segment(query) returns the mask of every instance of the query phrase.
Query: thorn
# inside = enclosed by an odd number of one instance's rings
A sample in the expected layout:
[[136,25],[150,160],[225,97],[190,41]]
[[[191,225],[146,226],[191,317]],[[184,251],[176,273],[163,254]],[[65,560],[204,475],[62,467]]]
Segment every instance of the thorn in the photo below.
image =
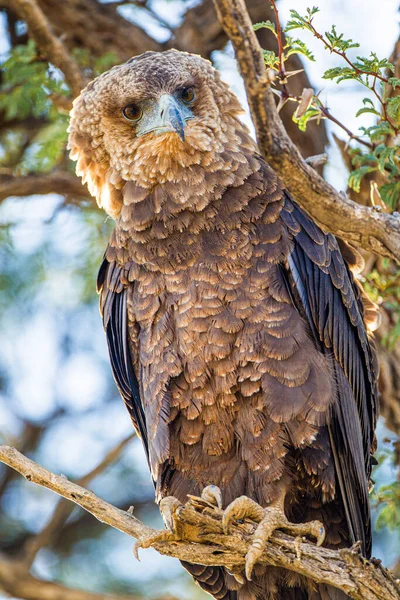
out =
[[134,510],[134,506],[132,505],[128,508],[127,512],[132,515],[133,515]]
[[289,71],[285,72],[285,77],[288,78],[292,76],[296,75],[304,71],[304,69],[299,69],[297,70]]
[[288,100],[288,98],[283,98],[281,95],[280,100],[277,106],[277,112],[279,113],[280,111],[287,102]]
[[272,88],[271,89],[272,93],[273,93],[279,97],[280,99],[281,97],[281,92],[279,90]]

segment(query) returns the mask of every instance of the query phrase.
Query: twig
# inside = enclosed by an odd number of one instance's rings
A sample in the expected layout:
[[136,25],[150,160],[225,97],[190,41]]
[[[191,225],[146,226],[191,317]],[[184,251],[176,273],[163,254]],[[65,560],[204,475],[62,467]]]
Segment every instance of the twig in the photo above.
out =
[[344,59],[351,68],[359,75],[364,74],[364,75],[373,76],[379,79],[383,82],[387,83],[388,79],[378,73],[371,73],[363,69],[357,68],[348,57],[344,51],[339,50],[330,44],[328,40],[321,34],[315,28],[312,23],[312,18],[308,22],[308,23],[315,37],[323,42],[327,49],[331,52],[339,56]]
[[[331,585],[342,590],[355,600],[400,600],[400,589],[392,575],[380,565],[379,561],[367,561],[359,556],[357,549],[335,551],[316,546],[309,542],[300,542],[292,537],[277,531],[266,546],[265,551],[260,560],[260,564],[279,566],[307,577],[317,582]],[[162,554],[175,557],[190,563],[225,567],[232,571],[243,570],[245,555],[249,547],[249,540],[254,529],[251,523],[233,525],[231,535],[225,535],[222,531],[222,511],[216,508],[204,512],[189,502],[179,510],[178,517],[183,529],[190,532],[189,542],[184,539],[165,542],[154,542],[153,547]],[[130,514],[119,509],[99,498],[92,492],[46,470],[11,447],[2,445],[0,449],[0,460],[19,472],[28,480],[47,488],[72,501],[89,512],[99,520],[135,538],[145,538],[156,533]]]
[[335,117],[331,113],[328,108],[324,106],[322,102],[318,99],[318,107],[323,115],[328,119],[337,125],[346,132],[350,139],[352,139],[370,149],[374,149],[374,145],[364,140],[359,136],[356,135]]
[[66,80],[70,87],[74,97],[78,95],[86,83],[78,66],[60,40],[53,34],[50,23],[45,15],[35,0],[2,0],[2,4],[12,8],[26,23],[30,33],[38,48],[49,61],[63,72]]
[[71,198],[79,198],[92,199],[87,189],[75,175],[66,172],[58,171],[54,171],[50,173],[41,175],[35,174],[18,177],[11,175],[0,175],[0,202],[11,196],[28,196],[34,194],[46,194],[53,193],[62,195]]
[[[53,537],[62,527],[71,514],[74,508],[72,504],[60,498],[47,524],[42,531],[32,538],[28,539],[24,549],[25,553],[23,561],[26,571],[30,568],[38,551],[52,541]],[[120,442],[106,454],[102,461],[93,469],[77,481],[77,484],[85,487],[96,477],[100,474],[118,458],[122,451],[126,446],[136,435],[132,434]]]
[[233,45],[241,74],[244,79],[247,95],[260,149],[269,163],[280,175],[294,197],[324,229],[342,237],[351,243],[378,254],[400,260],[400,219],[395,216],[379,213],[367,207],[359,205],[337,191],[317,174],[303,159],[288,135],[277,112],[273,95],[265,71],[262,53],[243,0],[214,0],[220,21]]

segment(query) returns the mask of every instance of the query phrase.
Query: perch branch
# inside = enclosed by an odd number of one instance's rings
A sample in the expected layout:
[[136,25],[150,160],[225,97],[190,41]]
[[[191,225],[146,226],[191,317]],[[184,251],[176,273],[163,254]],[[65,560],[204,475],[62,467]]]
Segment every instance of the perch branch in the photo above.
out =
[[[28,539],[24,549],[25,550],[23,562],[28,571],[39,550],[43,547],[48,545],[53,539],[55,535],[63,526],[73,511],[73,505],[61,498],[55,508],[48,522],[42,531],[32,538]],[[78,480],[78,485],[82,486],[86,486],[95,478],[110,466],[120,455],[122,451],[126,446],[135,436],[135,434],[131,434],[120,442],[108,452],[98,465]]]
[[[389,572],[380,565],[379,561],[367,561],[360,556],[356,548],[336,551],[316,546],[309,542],[304,542],[277,531],[266,546],[260,563],[266,565],[279,566],[307,577],[317,582],[331,585],[342,590],[355,600],[400,600],[400,587]],[[252,532],[254,531],[254,523],[234,524],[231,535],[223,535],[222,530],[222,512],[217,508],[201,511],[191,502],[181,507],[178,518],[184,529],[191,532],[187,539],[196,540],[195,544],[182,538],[180,541],[154,542],[153,547],[162,554],[175,557],[188,562],[199,564],[225,567],[230,571],[242,571]],[[121,510],[99,498],[92,492],[70,481],[63,476],[55,475],[26,457],[10,446],[1,445],[0,450],[0,460],[23,475],[27,480],[47,488],[77,504],[89,512],[100,521],[135,538],[145,538],[156,533],[129,513]]]
[[35,42],[37,47],[50,62],[64,73],[65,78],[71,89],[73,96],[77,96],[85,85],[85,81],[79,67],[61,41],[53,34],[50,22],[35,0],[2,0],[1,5],[12,8],[26,23],[30,33]]
[[378,254],[400,260],[400,220],[399,216],[378,213],[374,209],[358,205],[343,194],[338,192],[318,175],[315,170],[304,161],[298,150],[289,137],[278,114],[264,64],[262,52],[243,0],[214,0],[219,19],[233,45],[241,74],[245,83],[247,95],[260,149],[269,163],[280,175],[294,197],[324,229],[342,237],[355,245]]

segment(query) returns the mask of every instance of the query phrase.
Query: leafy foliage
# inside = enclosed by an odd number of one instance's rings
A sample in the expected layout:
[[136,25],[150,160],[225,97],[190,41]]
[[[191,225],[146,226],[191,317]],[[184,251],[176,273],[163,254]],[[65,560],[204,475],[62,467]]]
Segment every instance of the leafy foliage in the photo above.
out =
[[365,278],[364,287],[372,300],[378,303],[390,312],[393,325],[383,340],[383,344],[391,351],[400,338],[400,267],[390,260],[384,259],[379,266],[379,270],[375,267]]
[[[377,516],[375,526],[377,531],[387,528],[392,531],[398,531],[400,524],[400,481],[397,479],[389,484],[383,484],[373,490],[371,496],[371,501],[372,505],[377,511]],[[379,466],[377,469],[387,466],[393,468],[394,462],[394,452],[386,450],[381,452],[377,456]]]
[[[304,16],[295,10],[290,10],[290,18],[285,27],[286,41],[278,39],[280,28],[269,22],[257,24],[255,29],[265,26],[272,31],[277,39],[278,54],[270,50],[264,52],[265,63],[277,72],[274,84],[281,85],[281,103],[289,99],[298,103],[292,117],[301,131],[306,131],[309,122],[330,119],[343,128],[350,139],[346,149],[351,158],[352,168],[348,178],[348,186],[356,193],[366,189],[364,183],[371,186],[370,197],[380,210],[386,205],[388,211],[400,209],[400,79],[394,76],[395,69],[392,63],[372,52],[367,56],[358,56],[354,59],[349,56],[349,52],[359,48],[358,43],[337,30],[335,25],[323,33],[316,28],[314,21],[319,12],[319,7],[307,8]],[[301,40],[291,38],[287,34],[293,31],[308,31],[323,44],[324,48],[338,57],[338,64],[323,72],[323,78],[339,84],[343,81],[352,81],[366,88],[370,94],[362,99],[362,106],[356,111],[356,117],[373,116],[377,122],[368,126],[360,126],[358,134],[354,134],[337,120],[324,105],[317,94],[312,95],[312,90],[304,89],[301,97],[292,96],[285,71],[285,62],[292,53],[299,53],[314,61],[312,53]],[[400,338],[400,277],[400,271],[393,266],[382,274],[375,270],[364,283],[371,293],[379,298],[379,302],[390,307],[394,322],[393,327],[385,342],[391,348]]]
[[[377,123],[368,127],[360,127],[361,135],[351,135],[351,140],[357,143],[351,149],[354,169],[349,175],[348,186],[359,193],[362,180],[366,175],[377,172],[380,176],[378,191],[383,201],[390,209],[395,209],[399,206],[400,172],[398,131],[400,127],[400,80],[390,75],[395,72],[393,64],[385,58],[380,58],[372,51],[368,57],[359,56],[353,61],[348,55],[348,51],[360,46],[351,39],[346,39],[342,33],[338,33],[334,24],[324,35],[318,31],[314,25],[314,17],[319,11],[318,7],[308,8],[304,16],[291,9],[291,17],[285,29],[286,32],[298,29],[310,32],[323,43],[325,48],[341,58],[343,63],[324,71],[323,78],[339,82],[352,80],[366,87],[371,93],[372,97],[364,97],[362,106],[356,113],[357,118],[368,113],[377,117]],[[302,116],[295,115],[294,119],[301,130],[305,130],[308,121],[312,119],[333,118],[316,95],[307,110]],[[348,128],[342,127],[349,134]]]

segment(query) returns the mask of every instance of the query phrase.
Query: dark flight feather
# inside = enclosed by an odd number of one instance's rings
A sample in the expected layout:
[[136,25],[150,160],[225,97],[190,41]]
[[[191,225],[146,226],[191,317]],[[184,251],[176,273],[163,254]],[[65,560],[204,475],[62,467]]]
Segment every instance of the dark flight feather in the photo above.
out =
[[100,268],[97,281],[97,289],[101,296],[101,300],[106,299],[99,304],[106,333],[113,375],[121,395],[127,407],[133,422],[142,440],[145,449],[147,460],[149,456],[145,415],[140,396],[139,384],[133,369],[131,355],[128,342],[126,296],[127,292],[125,287],[122,292],[117,293],[111,289],[104,289],[110,279],[107,277],[108,269],[113,268],[112,279],[116,270],[115,266],[105,258]]
[[[339,248],[333,236],[325,235],[322,251],[321,238],[315,231],[317,227],[297,205],[288,196],[282,214],[282,218],[293,235],[294,246],[288,260],[290,274],[315,341],[326,355],[331,357],[337,389],[337,399],[331,408],[328,426],[338,482],[352,542],[361,540],[364,554],[369,557],[371,550],[371,519],[368,498],[368,482],[371,472],[371,454],[377,410],[377,392],[373,357],[363,321],[363,310],[359,292],[352,275],[342,258]],[[307,232],[298,232],[298,227],[293,227],[294,220],[305,228]],[[310,243],[309,234],[311,234],[315,243]]]

